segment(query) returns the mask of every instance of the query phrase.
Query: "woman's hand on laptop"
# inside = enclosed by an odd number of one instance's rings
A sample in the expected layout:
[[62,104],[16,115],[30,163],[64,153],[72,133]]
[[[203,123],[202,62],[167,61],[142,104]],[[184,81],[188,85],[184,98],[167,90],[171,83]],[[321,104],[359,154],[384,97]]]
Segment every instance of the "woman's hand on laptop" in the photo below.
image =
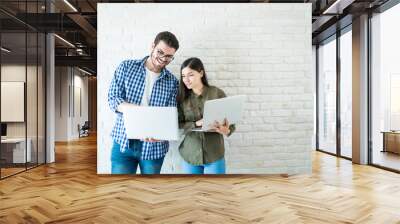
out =
[[203,125],[203,119],[199,120],[195,122],[196,127],[202,127]]
[[218,133],[225,135],[228,135],[230,133],[229,124],[228,120],[225,118],[222,124],[221,124],[217,121],[214,122],[214,126],[213,130],[214,130]]

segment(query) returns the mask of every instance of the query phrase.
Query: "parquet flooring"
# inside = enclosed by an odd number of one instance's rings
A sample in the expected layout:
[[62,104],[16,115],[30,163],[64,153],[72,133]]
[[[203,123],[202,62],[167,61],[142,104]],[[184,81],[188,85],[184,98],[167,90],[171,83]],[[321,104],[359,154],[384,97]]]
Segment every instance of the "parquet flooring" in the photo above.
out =
[[77,141],[56,144],[56,163],[42,166],[0,181],[0,223],[214,223],[372,223],[400,223],[400,175],[368,166],[354,165],[349,161],[318,152],[313,153],[313,174],[287,176],[283,175],[243,175],[211,176],[101,176],[96,174],[96,140],[94,136]]

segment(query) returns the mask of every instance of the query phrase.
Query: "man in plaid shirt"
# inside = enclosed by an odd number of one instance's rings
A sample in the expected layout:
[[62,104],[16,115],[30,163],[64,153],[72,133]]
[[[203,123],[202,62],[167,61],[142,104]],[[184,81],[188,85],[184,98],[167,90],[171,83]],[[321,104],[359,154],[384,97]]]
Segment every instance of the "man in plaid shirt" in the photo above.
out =
[[176,97],[178,89],[178,80],[172,73],[165,68],[174,58],[175,53],[179,47],[179,43],[175,35],[167,31],[158,34],[155,39],[152,45],[150,55],[138,60],[126,60],[121,63],[116,70],[109,89],[108,96],[108,102],[111,109],[117,115],[114,127],[111,134],[114,141],[112,148],[111,159],[112,174],[136,174],[137,167],[140,166],[141,174],[159,174],[165,156],[168,151],[169,145],[168,141],[163,141],[152,139],[145,139],[143,140],[127,138],[125,126],[123,120],[123,114],[128,108],[138,106],[172,106],[176,107]]

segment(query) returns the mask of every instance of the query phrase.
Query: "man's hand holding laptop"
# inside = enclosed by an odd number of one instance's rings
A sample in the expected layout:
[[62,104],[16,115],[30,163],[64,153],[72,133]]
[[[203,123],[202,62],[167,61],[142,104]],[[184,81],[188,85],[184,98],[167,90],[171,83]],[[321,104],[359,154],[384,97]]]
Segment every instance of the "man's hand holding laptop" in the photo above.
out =
[[[122,102],[118,107],[118,111],[122,113],[123,113],[128,110],[128,109],[133,107],[137,107],[138,105],[130,103],[124,102]],[[141,141],[150,142],[161,142],[161,140],[153,139],[155,138],[147,137],[149,138],[141,139]]]
[[141,141],[148,142],[161,142],[161,140],[159,140],[152,138],[144,138],[146,139],[141,139]]

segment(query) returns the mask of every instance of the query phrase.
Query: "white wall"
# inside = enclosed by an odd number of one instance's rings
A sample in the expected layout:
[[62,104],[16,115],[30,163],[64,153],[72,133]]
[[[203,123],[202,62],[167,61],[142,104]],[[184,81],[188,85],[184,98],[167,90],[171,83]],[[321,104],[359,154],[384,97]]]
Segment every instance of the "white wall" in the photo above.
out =
[[68,107],[68,89],[69,81],[67,73],[68,73],[68,67],[55,67],[55,141],[67,141],[68,137],[67,132],[67,127]]
[[[83,125],[84,122],[88,120],[88,78],[81,72],[75,68],[69,67],[56,67],[55,87],[55,141],[67,141],[79,138],[77,124]],[[79,108],[75,107],[79,104],[78,91],[80,88],[82,114],[79,113]]]
[[88,121],[88,77],[83,75],[80,71],[75,69],[74,72],[73,93],[74,95],[70,98],[74,100],[71,104],[72,108],[71,107],[72,114],[71,125],[70,136],[74,139],[79,138],[79,133],[77,128],[78,124],[81,126],[83,125],[85,121]]
[[[311,4],[144,4],[105,4],[99,3],[98,9],[98,173],[110,173],[110,151],[112,141],[110,135],[115,117],[108,107],[107,92],[116,66],[123,60],[131,58],[136,59],[149,54],[152,41],[158,32],[169,30],[177,36],[181,47],[178,51],[175,60],[167,67],[178,77],[180,64],[188,57],[196,56],[203,60],[211,84],[220,87],[229,95],[246,94],[248,98],[243,121],[237,125],[237,131],[228,140],[229,147],[226,151],[227,173],[302,173],[311,171],[311,157],[313,126],[313,90],[311,58]],[[179,173],[180,156],[174,143],[164,162],[162,173]]]

